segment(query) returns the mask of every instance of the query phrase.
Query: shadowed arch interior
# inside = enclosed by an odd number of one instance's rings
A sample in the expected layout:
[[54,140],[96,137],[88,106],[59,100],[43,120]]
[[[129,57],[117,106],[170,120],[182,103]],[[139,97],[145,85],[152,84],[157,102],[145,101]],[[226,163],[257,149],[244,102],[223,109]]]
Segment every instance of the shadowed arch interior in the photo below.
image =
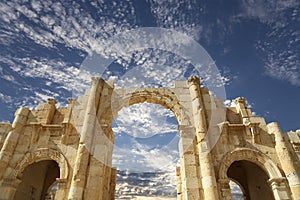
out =
[[56,178],[59,178],[60,172],[58,164],[55,161],[51,160],[44,160],[42,161],[36,162],[26,167],[22,174],[20,176],[21,182],[18,186],[16,190],[16,194],[15,195],[14,200],[24,200],[41,199],[45,199],[48,190],[53,184],[56,180]]
[[268,183],[269,178],[265,171],[262,169],[257,165],[252,162],[244,160],[240,160],[232,163],[229,168],[227,172],[227,177],[235,181],[240,185],[242,186],[245,199],[250,200],[274,200],[274,197],[271,189]]

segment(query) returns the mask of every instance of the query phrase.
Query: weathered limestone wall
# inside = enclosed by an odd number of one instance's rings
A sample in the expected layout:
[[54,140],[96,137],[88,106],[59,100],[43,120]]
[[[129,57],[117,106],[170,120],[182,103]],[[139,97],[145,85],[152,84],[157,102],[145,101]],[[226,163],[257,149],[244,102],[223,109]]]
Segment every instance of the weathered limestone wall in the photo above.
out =
[[[196,165],[196,171],[187,167],[184,161],[192,156],[184,155],[181,160],[181,168],[177,170],[177,183],[178,199],[231,199],[231,195],[227,173],[230,166],[236,161],[248,161],[255,164],[265,172],[268,179],[263,184],[262,180],[257,179],[259,185],[267,185],[271,190],[274,199],[300,199],[299,188],[299,151],[300,143],[299,130],[294,132],[282,133],[279,128],[272,130],[273,124],[267,125],[263,118],[252,116],[252,112],[247,106],[244,98],[237,98],[235,101],[237,107],[225,108],[220,100],[211,97],[206,88],[199,88],[199,83],[195,83],[198,79],[191,79],[188,81],[191,86],[190,94],[192,98],[191,103],[193,108],[194,130],[196,138],[193,143],[193,147],[189,147],[196,149],[196,154],[199,158],[198,162],[188,161]],[[191,195],[183,196],[182,193],[184,190],[183,180],[187,179],[186,174],[192,177],[198,177],[200,184],[194,183],[193,186],[200,186],[200,197]],[[257,192],[261,195],[266,195],[259,197],[267,199],[267,193],[256,191],[250,180],[247,184],[248,190],[251,191],[252,198],[257,199]],[[245,168],[245,173],[255,173]]]
[[10,123],[2,123],[4,122],[0,123],[0,149],[1,149],[3,145],[8,133],[9,133],[12,128]]
[[[207,88],[200,88],[200,79],[192,76],[188,81],[176,81],[173,88],[135,88],[115,89],[113,82],[107,82],[100,78],[93,78],[91,87],[81,96],[76,99],[69,99],[67,107],[61,108],[56,108],[54,99],[50,99],[46,102],[39,104],[35,110],[21,108],[16,111],[13,123],[0,123],[0,199],[13,199],[18,192],[29,190],[22,186],[26,181],[31,181],[25,171],[41,161],[54,161],[59,166],[59,172],[54,183],[59,186],[54,199],[94,199],[109,200],[114,199],[114,193],[116,182],[116,169],[112,168],[112,156],[114,141],[114,134],[112,130],[112,121],[122,108],[134,104],[146,102],[158,104],[174,112],[178,122],[180,161],[180,167],[176,167],[177,187],[178,200],[186,200],[231,199],[231,193],[229,183],[236,173],[243,173],[251,177],[263,172],[265,178],[259,179],[256,185],[251,181],[240,180],[247,191],[256,191],[254,187],[264,188],[269,187],[273,199],[300,199],[300,130],[283,133],[277,123],[266,124],[264,118],[253,116],[244,98],[236,98],[236,107],[227,108],[223,106],[222,100],[211,96]],[[244,162],[242,171],[235,172],[233,168]],[[40,191],[37,185],[33,184],[31,190]],[[250,166],[257,166],[257,171],[251,171]],[[250,197],[254,197],[258,192],[249,192]],[[227,173],[230,168],[233,177]]]

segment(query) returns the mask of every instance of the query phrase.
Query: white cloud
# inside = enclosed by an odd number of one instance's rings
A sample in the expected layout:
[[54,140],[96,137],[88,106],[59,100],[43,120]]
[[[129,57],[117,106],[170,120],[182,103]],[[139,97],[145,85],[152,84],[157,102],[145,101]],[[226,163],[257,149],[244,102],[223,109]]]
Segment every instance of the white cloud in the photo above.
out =
[[[119,4],[113,4],[112,8],[104,8],[104,5],[100,3],[92,4],[97,11],[99,18],[94,18],[87,10],[81,9],[79,14],[77,13],[81,5],[73,1],[69,6],[70,2],[56,2],[48,1],[38,2],[34,1],[30,4],[23,4],[18,1],[12,1],[8,2],[0,2],[0,11],[2,20],[10,24],[6,27],[12,32],[17,32],[24,31],[24,33],[38,44],[50,48],[54,48],[53,44],[54,42],[61,43],[73,48],[77,48],[86,52],[99,51],[101,48],[101,41],[115,34],[133,27],[135,22],[134,13],[134,9],[131,2],[123,2]],[[39,25],[33,27],[27,21],[20,18],[20,14],[24,15],[31,21]],[[106,9],[111,9],[111,16],[109,18],[102,14]],[[73,9],[66,10],[66,6],[72,7]],[[129,23],[128,18],[132,20]],[[126,20],[125,16],[128,17]]]
[[232,200],[238,200],[242,198],[243,198],[243,194],[242,190],[238,184],[231,180],[229,183],[232,196]]
[[0,92],[0,101],[4,102],[4,103],[8,104],[12,102],[12,97],[4,94]]
[[224,105],[227,107],[236,107],[236,105],[233,98],[233,100],[232,100],[228,99],[224,101]]
[[[113,129],[116,134],[124,132],[134,136],[131,140],[126,142],[126,145],[119,147],[115,144],[113,160],[113,166],[114,166],[121,170],[126,170],[138,172],[160,172],[156,177],[151,179],[154,185],[150,188],[144,186],[140,188],[140,186],[126,186],[122,185],[117,186],[117,194],[122,196],[131,192],[126,190],[135,190],[131,194],[146,194],[150,196],[154,195],[155,191],[157,192],[161,190],[161,184],[170,189],[166,192],[175,191],[175,168],[178,162],[178,145],[177,126],[166,119],[174,116],[172,112],[165,109],[157,105],[145,103],[142,104],[137,104],[126,108],[124,113],[122,112],[124,109],[119,112],[119,116],[116,117],[117,125],[118,126]],[[169,143],[159,147],[159,148],[154,144],[151,145],[147,143],[147,145],[140,143],[135,137],[145,137],[153,136],[153,134],[159,134],[170,131],[174,132],[174,138],[171,138]],[[144,138],[144,140],[148,140],[150,138]],[[115,140],[119,140],[118,139],[115,135]]]
[[289,82],[291,85],[298,86],[300,85],[300,75],[299,50],[299,33],[297,26],[299,23],[299,1],[295,0],[289,0],[285,1],[277,0],[274,1],[270,0],[266,1],[262,0],[243,0],[241,5],[244,12],[241,13],[240,17],[244,18],[257,19],[261,22],[266,25],[266,34],[264,39],[257,42],[256,47],[264,63],[265,75],[275,79]]
[[[127,196],[134,197],[142,195],[152,196],[153,198],[158,196],[175,196],[176,192],[176,182],[175,169],[178,159],[178,154],[169,148],[159,149],[153,149],[146,145],[143,145],[136,142],[127,146],[132,146],[129,148],[119,148],[115,149],[114,155],[113,166],[117,167],[118,170],[127,171],[127,176],[123,177],[117,176],[125,181],[117,181],[116,192],[117,199],[123,197]],[[150,173],[144,177],[143,174],[145,172]],[[130,181],[128,182],[126,181],[127,177]],[[133,171],[136,175],[132,175]]]
[[114,151],[114,156],[113,165],[117,167],[122,170],[126,169],[131,171],[142,172],[144,171],[151,172],[161,171],[166,172],[170,172],[172,176],[168,177],[168,178],[173,180],[175,168],[178,160],[178,154],[175,150],[163,148],[164,149],[153,149],[146,145],[138,144],[140,143],[136,142],[131,144],[133,146],[129,148],[120,148],[116,147]]
[[299,48],[299,40],[300,34],[295,25],[299,23],[297,20],[293,20],[291,16],[286,16],[291,18],[288,22],[284,22],[277,24],[279,20],[271,24],[271,27],[267,33],[265,41],[257,41],[256,48],[260,54],[264,62],[265,75],[278,80],[286,81],[295,86],[300,86],[300,64],[299,57],[300,55],[298,50]]
[[[80,10],[80,5],[75,2],[72,3],[72,9],[65,9],[65,2],[61,2],[51,3],[50,1],[36,2],[34,1],[30,4],[21,4],[17,1],[12,1],[8,3],[0,3],[2,13],[15,13],[15,15],[9,16],[3,15],[9,25],[8,27],[8,34],[24,33],[26,37],[30,38],[38,45],[53,49],[59,48],[53,44],[57,43],[64,44],[65,46],[81,50],[90,53],[94,51],[105,56],[107,49],[104,48],[103,42],[110,37],[126,30],[136,27],[135,22],[135,12],[132,3],[123,1],[120,5],[113,2],[111,10],[112,17],[107,18],[101,14],[106,9],[101,2],[90,4],[98,10],[99,18],[98,20],[86,10]],[[186,74],[189,63],[181,58],[172,58],[168,52],[161,52],[155,53],[146,51],[136,53],[134,60],[139,66],[134,70],[130,70],[120,80],[116,80],[116,86],[133,86],[143,87],[156,86],[173,87],[174,80],[178,80],[186,79]],[[59,87],[69,91],[75,90],[74,94],[78,94],[82,92],[90,82],[90,74],[83,71],[78,72],[78,69],[69,64],[57,59],[41,59],[39,60],[32,58],[5,57],[5,62],[9,64],[11,69],[25,77],[40,78],[44,78],[48,79],[47,85],[51,81],[60,85]],[[129,67],[132,56],[132,52],[119,52],[115,57],[125,68]],[[20,18],[20,13],[39,25],[34,27],[26,21]],[[189,34],[198,28],[191,22],[187,27],[192,27],[183,32]],[[221,76],[216,79],[209,80],[219,80],[216,84],[223,84],[229,79],[224,76]],[[170,38],[168,43],[176,44],[178,38]],[[8,44],[13,40],[12,36],[4,40]],[[202,79],[208,81],[210,77],[205,77],[205,72]],[[169,18],[170,23],[175,23],[173,19]],[[153,4],[153,10],[158,9]],[[177,27],[183,27],[184,22]],[[158,14],[158,21],[162,14]],[[137,77],[134,72],[139,72]],[[51,11],[55,13],[50,15]],[[111,76],[117,77],[112,74]]]
[[116,126],[112,129],[116,133],[120,133],[124,132],[135,137],[149,137],[158,134],[168,133],[173,132],[177,132],[177,123],[170,123],[170,118],[175,118],[173,112],[166,109],[159,105],[146,103],[142,103],[140,104],[136,104],[126,108],[124,108],[119,112],[117,117],[114,119]]
[[[194,15],[196,12],[197,14],[202,11],[197,9],[193,2],[182,1],[178,0],[173,1],[171,5],[169,1],[155,0],[154,1],[150,1],[151,5],[151,10],[152,14],[156,17],[156,23],[161,27],[174,29],[177,31],[182,32],[197,40],[199,39],[201,34],[203,31],[203,27],[198,24],[195,20],[197,19]],[[188,9],[188,12],[183,13],[184,9]]]
[[293,8],[299,5],[299,1],[295,0],[284,0],[286,1],[278,0],[243,0],[241,4],[242,8],[244,12],[240,15],[243,17],[250,18],[256,18],[260,20],[261,22],[266,23],[271,23],[276,21],[281,14],[281,12],[286,10],[290,8]]
[[89,86],[91,79],[89,78],[93,75],[88,72],[81,71],[77,68],[61,60],[47,60],[45,59],[39,60],[27,57],[29,58],[24,58],[20,59],[16,58],[11,59],[16,62],[22,64],[9,66],[13,71],[18,72],[18,74],[27,78],[37,78],[46,79],[48,83],[44,84],[49,86],[50,82],[58,85],[58,88],[62,88],[68,91],[72,91],[76,94],[81,93]]
[[265,74],[275,79],[286,81],[287,81],[291,84],[296,86],[300,86],[300,64],[298,59],[296,56],[296,54],[290,57],[287,57],[288,51],[283,51],[280,53],[274,53],[276,54],[271,53],[269,54],[265,64]]

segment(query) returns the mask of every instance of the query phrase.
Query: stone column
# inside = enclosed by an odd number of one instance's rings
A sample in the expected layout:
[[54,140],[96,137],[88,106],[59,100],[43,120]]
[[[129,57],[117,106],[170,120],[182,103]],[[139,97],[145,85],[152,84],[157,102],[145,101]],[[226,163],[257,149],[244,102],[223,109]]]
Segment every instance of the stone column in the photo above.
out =
[[202,199],[201,197],[200,190],[201,186],[198,170],[198,163],[196,160],[195,150],[194,145],[195,135],[195,131],[194,127],[190,126],[179,125],[179,131],[180,139],[179,143],[180,161],[181,165],[180,169],[181,179],[181,198],[184,200],[193,200]]
[[206,200],[212,199],[213,200],[217,200],[219,199],[218,195],[216,179],[215,175],[214,166],[212,161],[209,143],[206,136],[207,132],[207,123],[205,115],[205,108],[203,104],[201,95],[200,86],[200,79],[197,77],[190,77],[188,81],[189,88],[192,100],[192,104],[195,127],[196,127],[197,143],[199,154],[200,171],[202,179],[202,183],[204,198]]
[[289,184],[293,198],[294,199],[298,199],[300,196],[300,170],[299,161],[297,157],[297,155],[293,155],[291,147],[289,146],[288,145],[283,136],[283,134],[278,124],[274,122],[267,125],[268,128],[268,132],[274,134],[275,136],[275,148],[279,159],[283,170],[285,174]]
[[268,182],[273,192],[273,193],[275,200],[287,200],[291,199],[290,196],[288,189],[288,185],[286,183],[287,181],[285,177],[281,177],[279,178],[275,178],[271,179],[270,178]]
[[14,199],[15,194],[18,186],[21,182],[22,181],[16,178],[12,179],[6,179],[5,177],[0,188],[0,198],[1,200],[4,199],[10,200]]
[[86,174],[89,161],[92,142],[95,124],[97,119],[96,115],[97,108],[99,103],[100,91],[100,78],[92,78],[92,84],[90,90],[89,96],[87,101],[85,115],[83,121],[83,125],[81,130],[80,137],[79,145],[77,151],[76,161],[74,166],[73,173],[70,190],[69,192],[68,199],[78,200],[83,198],[83,192],[85,187],[86,179],[87,174]]
[[22,134],[23,128],[26,123],[28,118],[28,114],[30,113],[29,109],[24,107],[22,107],[17,110],[15,114],[15,118],[12,124],[12,129],[8,134],[5,140],[2,148],[0,152],[0,180],[4,179],[3,178],[9,162],[15,150],[20,135]]
[[115,168],[111,168],[111,173],[110,182],[109,193],[109,197],[107,197],[111,200],[114,200],[115,198],[115,189],[116,185],[117,169]]
[[41,120],[41,124],[50,124],[52,120],[55,113],[56,108],[55,103],[56,105],[56,100],[51,98],[48,98],[47,101],[48,102],[44,104],[43,109],[43,118]]
[[176,181],[177,185],[176,183],[177,196],[177,200],[182,200],[182,182],[181,178],[180,167],[176,167]]
[[234,100],[234,101],[236,105],[236,110],[237,108],[238,113],[240,113],[243,121],[243,125],[244,124],[246,125],[250,123],[249,119],[252,115],[251,111],[247,108],[247,106],[245,98],[241,97],[239,97]]
[[197,171],[198,167],[197,168],[198,163],[196,159],[196,157],[194,147],[195,131],[194,127],[181,125],[180,127],[179,125],[179,133],[180,137],[179,146],[180,160],[181,168],[180,166],[181,175],[182,195],[182,199],[186,200],[189,199],[201,199],[200,192],[200,186],[199,175]]
[[220,190],[221,198],[223,200],[229,200],[233,199],[231,197],[231,193],[230,184],[229,186],[230,179],[219,179],[218,181],[219,187],[221,191]]

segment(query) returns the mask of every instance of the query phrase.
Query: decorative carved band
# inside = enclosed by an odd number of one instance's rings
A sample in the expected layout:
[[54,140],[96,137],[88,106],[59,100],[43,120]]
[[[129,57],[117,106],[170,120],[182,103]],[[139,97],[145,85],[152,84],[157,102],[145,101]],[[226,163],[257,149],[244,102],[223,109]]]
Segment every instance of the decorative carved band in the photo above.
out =
[[19,161],[12,174],[12,178],[15,178],[22,173],[27,166],[35,162],[41,161],[44,160],[53,160],[57,162],[60,168],[60,176],[62,179],[66,179],[68,175],[68,166],[67,161],[63,155],[57,150],[48,148],[42,148],[44,149],[39,149],[35,151],[28,153]]

